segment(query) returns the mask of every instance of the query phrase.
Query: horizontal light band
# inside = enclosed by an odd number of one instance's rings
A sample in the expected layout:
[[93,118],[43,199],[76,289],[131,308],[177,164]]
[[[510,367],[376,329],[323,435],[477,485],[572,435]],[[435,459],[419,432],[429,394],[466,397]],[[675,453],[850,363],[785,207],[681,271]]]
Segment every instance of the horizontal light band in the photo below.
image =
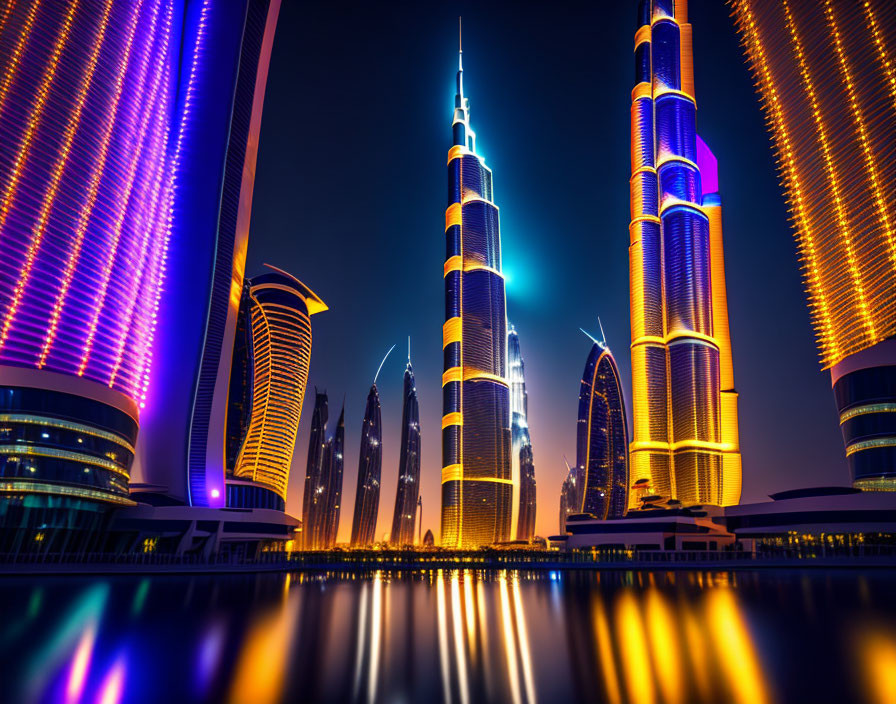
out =
[[442,386],[452,382],[458,382],[462,380],[463,376],[463,371],[461,367],[451,367],[444,372],[442,376]]
[[635,32],[634,39],[635,49],[642,43],[651,41],[651,27],[648,25],[643,25]]
[[444,272],[443,276],[447,276],[451,271],[461,271],[463,268],[463,259],[461,255],[456,255],[449,258],[444,265]]
[[453,203],[446,208],[445,219],[445,230],[447,231],[450,227],[455,225],[460,226],[462,223],[462,212],[460,203]]
[[486,271],[500,277],[503,281],[504,276],[501,272],[494,268],[487,265],[476,262],[468,261],[464,261],[463,270],[465,272]]
[[849,456],[857,452],[872,449],[876,449],[888,447],[896,447],[896,437],[885,437],[881,438],[875,438],[856,442],[846,447],[846,455]]
[[672,443],[668,443],[656,441],[637,441],[630,444],[630,452],[645,451],[675,451],[691,449],[696,449],[712,451],[722,453],[735,452],[739,451],[737,445],[730,443],[722,443],[694,440],[684,440]]
[[496,478],[480,477],[475,478],[458,476],[452,476],[446,479],[445,476],[445,471],[443,468],[443,475],[442,482],[443,484],[451,481],[461,481],[465,483],[472,482],[494,483],[501,484],[512,485],[514,484],[513,480]]
[[652,95],[651,84],[647,82],[642,82],[637,84],[632,91],[631,96],[633,102],[642,98],[650,98]]
[[0,481],[0,493],[34,493],[63,495],[97,500],[129,506],[135,506],[136,502],[125,497],[111,493],[87,488],[28,481]]
[[463,370],[463,381],[490,381],[509,387],[508,381],[503,377],[484,371],[465,367]]
[[463,426],[463,415],[459,412],[453,412],[447,414],[442,417],[442,428],[444,429],[451,426]]
[[640,345],[651,344],[659,344],[663,345],[671,343],[677,340],[688,339],[705,343],[718,347],[718,342],[711,336],[693,331],[678,330],[668,333],[665,337],[646,335],[635,339],[631,344],[632,348]]
[[698,165],[693,161],[681,155],[667,153],[657,160],[656,168],[658,169],[666,163],[675,162],[683,163],[699,170]]
[[93,465],[109,470],[128,478],[130,477],[127,472],[110,460],[81,453],[40,446],[18,445],[0,445],[0,455],[20,455],[55,458]]
[[461,317],[454,316],[456,317],[449,318],[443,325],[443,348],[452,343],[461,341],[462,331]]
[[442,483],[445,483],[449,481],[459,481],[463,479],[463,464],[454,464],[442,468]]
[[[840,414],[840,423],[841,425],[848,420],[854,417],[861,415],[875,413],[879,413],[896,412],[896,403],[877,403],[859,406],[849,409]],[[1,421],[3,416],[0,416]]]
[[453,159],[458,158],[470,153],[470,151],[463,145],[455,145],[450,148],[448,154],[448,165]]
[[667,196],[662,199],[660,206],[660,215],[662,216],[664,212],[672,208],[682,206],[690,208],[704,217],[708,218],[702,206],[690,201],[689,201]]
[[693,96],[682,90],[678,90],[664,86],[658,89],[654,94],[655,99],[665,95],[676,95],[695,103],[696,102]]
[[657,224],[661,224],[661,220],[658,216],[650,215],[640,215],[633,218],[630,222],[629,227],[639,222],[649,222]]
[[28,414],[0,414],[0,423],[7,422],[12,422],[39,425],[64,429],[107,440],[123,447],[133,454],[135,451],[134,447],[120,436],[89,426],[59,419]]

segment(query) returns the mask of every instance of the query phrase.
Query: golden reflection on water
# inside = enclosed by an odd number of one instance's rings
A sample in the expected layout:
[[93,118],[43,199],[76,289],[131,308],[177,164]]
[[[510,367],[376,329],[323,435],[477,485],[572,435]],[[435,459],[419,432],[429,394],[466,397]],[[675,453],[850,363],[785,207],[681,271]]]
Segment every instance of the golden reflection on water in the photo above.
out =
[[885,631],[876,626],[869,626],[859,634],[859,644],[860,668],[865,682],[868,701],[877,704],[891,704],[896,701],[896,634]]

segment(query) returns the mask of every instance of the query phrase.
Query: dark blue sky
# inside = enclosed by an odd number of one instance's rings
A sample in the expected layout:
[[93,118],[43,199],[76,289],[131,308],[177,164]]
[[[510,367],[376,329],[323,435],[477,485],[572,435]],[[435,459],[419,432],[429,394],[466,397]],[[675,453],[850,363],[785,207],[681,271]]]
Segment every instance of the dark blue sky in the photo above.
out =
[[[478,149],[494,172],[495,198],[500,211],[509,318],[518,329],[526,367],[531,429],[536,466],[539,535],[556,533],[560,484],[565,474],[563,452],[573,461],[578,387],[590,343],[577,328],[596,329],[599,314],[630,397],[628,264],[629,178],[629,118],[635,2],[593,3],[391,3],[375,6],[333,2],[283,3],[271,63],[259,149],[247,273],[252,276],[267,261],[294,273],[326,301],[331,310],[315,317],[311,372],[290,484],[289,508],[300,513],[314,385],[328,389],[333,422],[346,395],[346,465],[340,540],[350,531],[364,400],[381,357],[394,342],[399,344],[380,376],[385,448],[378,536],[389,530],[395,498],[405,340],[409,334],[422,407],[424,527],[438,535],[440,498],[441,330],[443,319],[444,213],[447,195],[446,155],[451,142],[458,13],[464,16],[465,82]],[[797,264],[794,242],[756,94],[727,9],[718,0],[691,0],[699,132],[718,158],[736,386],[739,392],[744,501],[763,500],[769,492],[802,486],[847,483],[848,477],[828,375],[820,371]]]

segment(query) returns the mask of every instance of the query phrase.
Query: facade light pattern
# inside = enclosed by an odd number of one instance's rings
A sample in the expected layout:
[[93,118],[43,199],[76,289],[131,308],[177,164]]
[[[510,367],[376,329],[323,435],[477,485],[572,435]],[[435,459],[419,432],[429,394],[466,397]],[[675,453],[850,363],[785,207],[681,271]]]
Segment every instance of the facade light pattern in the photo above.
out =
[[741,480],[736,408],[725,290],[720,208],[715,175],[703,181],[704,164],[715,170],[714,158],[696,134],[696,104],[694,96],[691,33],[685,1],[643,0],[639,4],[638,27],[635,37],[636,84],[632,92],[631,125],[631,175],[630,274],[634,435],[630,448],[630,481],[649,479],[655,493],[687,503],[733,504],[739,501]]
[[494,204],[491,171],[476,152],[475,135],[469,125],[469,104],[463,93],[463,71],[459,63],[453,124],[453,144],[448,153],[449,204],[446,211],[445,322],[443,329],[443,370],[442,488],[441,545],[453,548],[470,548],[510,539],[514,494],[511,461],[510,389],[506,379],[506,308],[504,278],[502,274],[498,207]]
[[379,503],[382,462],[382,425],[380,400],[376,383],[374,383],[368,394],[362,426],[359,456],[358,475],[350,545],[358,547],[371,545],[375,542]]
[[896,15],[885,0],[827,0],[817,3],[797,3],[781,0],[734,0],[733,13],[765,111],[793,221],[822,366],[829,369],[851,355],[896,335],[896,213],[889,194],[896,179],[896,68],[892,38],[896,32]]
[[168,60],[172,7],[162,0],[135,2],[21,3],[10,8],[0,40],[0,240],[6,261],[0,275],[0,363],[82,376],[121,392],[141,404],[149,371],[155,303],[161,287],[168,199],[165,187],[170,169],[168,134],[174,100]]
[[245,438],[233,471],[233,477],[250,480],[270,488],[285,500],[293,452],[301,414],[310,363],[312,336],[310,315],[327,308],[322,301],[302,283],[285,272],[269,266],[275,271],[252,278],[249,287],[249,321],[251,329],[252,391],[251,415]]

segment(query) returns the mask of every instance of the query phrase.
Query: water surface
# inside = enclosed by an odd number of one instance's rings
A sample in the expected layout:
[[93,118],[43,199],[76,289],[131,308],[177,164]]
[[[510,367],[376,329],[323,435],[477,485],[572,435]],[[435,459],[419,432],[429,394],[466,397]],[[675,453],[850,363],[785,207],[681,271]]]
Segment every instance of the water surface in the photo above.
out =
[[809,701],[896,702],[896,571],[767,570],[751,572],[510,572],[442,571],[411,573],[272,574],[229,576],[77,577],[0,578],[0,675],[4,701],[23,702],[280,702],[527,702],[730,702],[747,703]]

